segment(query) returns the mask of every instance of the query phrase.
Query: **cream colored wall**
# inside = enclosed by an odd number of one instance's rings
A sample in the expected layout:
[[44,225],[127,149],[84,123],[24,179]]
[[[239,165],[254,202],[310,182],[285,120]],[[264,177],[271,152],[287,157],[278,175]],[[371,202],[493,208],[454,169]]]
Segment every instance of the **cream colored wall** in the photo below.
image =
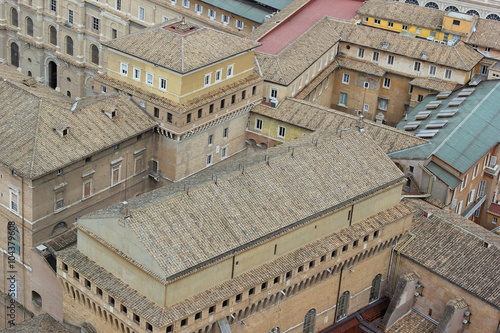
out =
[[[150,275],[139,269],[118,255],[114,252],[83,232],[78,231],[78,249],[92,260],[105,269],[136,289],[150,300],[162,307],[165,303],[166,294],[164,286]],[[118,225],[118,221],[111,219],[106,221],[86,220],[80,222],[89,227],[93,227],[92,230],[102,236],[108,241],[121,249],[125,253],[130,255],[144,266],[151,269],[156,272],[160,271],[156,263],[141,245],[142,244],[128,227],[123,227]],[[87,276],[85,272],[80,272],[80,274],[87,277],[92,281],[92,276]],[[109,225],[114,223],[115,227]]]
[[356,204],[353,209],[353,220],[352,225],[376,213],[384,210],[398,204],[401,198],[401,184],[395,186],[388,190],[386,190]]

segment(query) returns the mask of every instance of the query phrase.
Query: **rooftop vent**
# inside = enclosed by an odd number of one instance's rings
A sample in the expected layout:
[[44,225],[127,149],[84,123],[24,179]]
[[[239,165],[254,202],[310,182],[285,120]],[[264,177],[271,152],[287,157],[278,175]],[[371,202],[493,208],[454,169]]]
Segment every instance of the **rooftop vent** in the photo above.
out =
[[427,52],[425,49],[423,52],[422,50],[421,57],[423,59],[427,59]]
[[441,105],[442,101],[433,101],[429,102],[426,106],[426,109],[435,109]]
[[431,138],[435,136],[439,131],[440,130],[422,130],[415,136],[423,138]]
[[463,90],[459,92],[458,97],[467,97],[471,95],[475,90],[475,88],[466,88],[468,89],[463,89]]
[[57,123],[53,129],[56,133],[57,133],[62,137],[63,137],[69,134],[69,127],[66,125],[61,123]]
[[389,42],[384,40],[381,45],[381,46],[383,49],[387,49],[389,46]]
[[448,122],[448,120],[432,120],[426,125],[426,129],[436,129],[444,127]]
[[103,108],[102,112],[111,119],[117,116],[117,111],[115,107],[108,106],[108,107]]
[[459,106],[464,100],[465,102],[465,98],[463,97],[461,98],[455,98],[450,102],[449,102],[448,106]]
[[438,118],[442,118],[453,117],[458,111],[458,109],[447,109],[440,111],[437,115]]

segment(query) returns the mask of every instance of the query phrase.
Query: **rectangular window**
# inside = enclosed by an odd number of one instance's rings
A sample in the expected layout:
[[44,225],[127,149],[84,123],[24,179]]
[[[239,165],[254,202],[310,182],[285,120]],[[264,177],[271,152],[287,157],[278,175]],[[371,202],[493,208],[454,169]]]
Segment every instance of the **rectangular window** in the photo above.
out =
[[365,49],[363,48],[359,48],[358,51],[358,57],[360,58],[364,58]]
[[188,113],[186,116],[186,123],[190,123],[191,121],[191,113]]
[[460,21],[458,20],[453,20],[453,25],[455,25],[459,26],[460,25]]
[[421,28],[417,28],[416,30],[416,34],[421,34],[422,33],[422,29]]
[[421,68],[421,62],[414,62],[414,71],[419,72],[420,72]]
[[224,14],[222,14],[222,22],[224,25],[228,25],[230,22],[230,17]]
[[222,80],[222,69],[220,69],[216,71],[215,74],[215,82],[218,82]]
[[209,18],[213,20],[216,19],[216,11],[212,10],[213,9],[208,9],[208,14]]
[[[55,205],[55,209],[56,211],[62,209],[64,206],[64,198],[57,198],[56,201]],[[61,193],[60,195],[62,195]]]
[[279,138],[285,138],[286,130],[287,129],[283,126],[278,126],[278,132],[277,134]]
[[117,164],[119,165],[112,166],[111,173],[111,184],[112,186],[120,182],[121,180],[121,164]]
[[379,101],[379,109],[383,110],[387,110],[388,100],[386,99],[380,98]]
[[227,157],[227,153],[228,147],[226,146],[227,147],[223,147],[221,150],[221,158],[224,159]]
[[363,111],[367,112],[368,110],[369,112],[369,104],[364,104],[363,109]]
[[472,189],[469,193],[467,198],[467,202],[466,205],[468,205],[472,203],[474,201],[475,197],[475,189]]
[[246,90],[243,90],[241,96],[241,98],[243,101],[246,97]]
[[348,105],[347,104],[347,95],[348,97],[347,93],[340,93],[339,101],[339,105],[344,106]]
[[346,73],[343,73],[342,82],[342,83],[347,84],[349,84],[350,79],[350,75]]
[[143,170],[143,160],[142,156],[139,156],[134,159],[134,174],[138,174],[142,172]]
[[402,30],[406,30],[404,31],[408,30],[408,26],[406,25],[402,25]]
[[255,126],[256,130],[262,130],[263,126],[263,121],[260,119],[256,119],[255,122]]
[[391,27],[391,29],[394,25],[394,23],[392,22],[388,22],[388,27]]
[[144,21],[145,19],[145,8],[141,7],[139,7],[139,19],[140,21]]
[[373,61],[378,62],[379,58],[379,52],[373,52],[372,59]]
[[92,195],[92,179],[88,180],[83,183],[83,198],[86,198]]
[[188,0],[182,0],[182,6],[186,8],[190,8],[190,1]]
[[213,161],[213,156],[214,155],[210,154],[206,156],[206,166],[208,166],[212,165]]
[[168,112],[167,113],[167,123],[172,123],[173,117],[172,113]]
[[380,25],[381,22],[380,19],[374,19],[374,24],[379,25]]
[[430,65],[429,70],[429,74],[430,76],[434,76],[436,75],[437,67],[433,65]]
[[272,98],[276,99],[278,94],[278,89],[273,87],[272,89],[271,87],[270,94],[270,98]]
[[195,10],[197,14],[202,14],[203,12],[203,6],[199,4],[195,4]]
[[463,201],[460,201],[457,205],[455,211],[457,214],[461,214],[462,211]]
[[134,67],[133,70],[133,79],[139,81],[141,78],[141,69],[137,68]]
[[159,118],[160,111],[158,107],[154,107],[154,116],[157,118]]
[[121,10],[122,8],[122,0],[117,0],[116,3],[116,8],[117,10]]
[[226,75],[228,78],[233,76],[234,74],[234,65],[232,64],[233,65],[229,65],[227,68],[227,75]]
[[154,75],[151,73],[147,72],[146,75],[146,82],[147,84],[152,86],[153,84],[154,79]]
[[244,29],[244,22],[237,20],[236,21],[236,25],[235,23],[236,28],[240,29],[240,30]]
[[92,26],[93,30],[94,30],[98,31],[99,29],[99,19],[95,17],[92,17]]
[[198,112],[198,119],[202,117],[202,109],[199,109]]
[[159,80],[159,89],[165,91],[166,91],[167,87],[167,79],[165,78],[160,77]]
[[292,98],[295,94],[295,91],[296,87],[295,83],[293,83],[291,88],[291,92]]
[[74,21],[74,14],[73,10],[68,10],[68,23],[71,25],[73,25]]
[[424,96],[419,94],[417,97],[417,101],[420,102],[423,100]]
[[10,191],[10,210],[17,213],[18,211],[19,213],[19,194],[17,191],[11,190]]
[[223,133],[223,137],[224,139],[228,138],[228,128],[224,128]]
[[111,36],[112,34],[112,39],[116,39],[117,37],[117,30],[116,29],[112,29],[112,32]]
[[50,3],[50,10],[55,12],[57,9],[57,1],[55,0],[51,0]]
[[213,143],[213,134],[210,134],[208,137],[208,146],[211,146]]
[[452,70],[448,69],[445,69],[445,71],[444,78],[447,79],[451,79],[452,74]]
[[389,78],[384,78],[383,85],[384,88],[390,88],[391,83],[391,79]]
[[214,104],[210,104],[209,109],[209,114],[213,113],[214,109]]
[[121,63],[121,67],[120,65],[121,71],[121,75],[126,75],[124,76],[128,75],[128,64],[124,63]]
[[222,99],[220,102],[220,109],[223,109],[225,106],[225,99]]
[[390,55],[388,55],[387,60],[387,64],[389,65],[393,65],[394,63],[394,56]]
[[206,86],[210,85],[211,79],[211,74],[205,74],[204,79],[204,86]]

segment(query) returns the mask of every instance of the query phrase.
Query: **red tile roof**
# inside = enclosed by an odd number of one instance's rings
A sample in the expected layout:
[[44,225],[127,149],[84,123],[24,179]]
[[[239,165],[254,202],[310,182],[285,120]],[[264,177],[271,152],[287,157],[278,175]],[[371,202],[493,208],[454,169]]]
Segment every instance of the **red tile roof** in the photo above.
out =
[[498,204],[492,203],[489,208],[488,211],[490,213],[495,215],[500,216],[500,205]]
[[362,6],[364,2],[360,0],[311,0],[296,12],[290,16],[258,41],[264,45],[257,48],[258,51],[271,54],[277,54],[321,19],[326,16],[348,20],[352,20],[356,15],[356,11]]

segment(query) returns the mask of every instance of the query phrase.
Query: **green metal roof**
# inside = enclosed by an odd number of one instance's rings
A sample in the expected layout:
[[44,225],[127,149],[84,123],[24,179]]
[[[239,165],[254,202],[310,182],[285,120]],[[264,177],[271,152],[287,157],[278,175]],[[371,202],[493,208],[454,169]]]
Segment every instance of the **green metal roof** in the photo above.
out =
[[292,0],[256,0],[254,1],[276,9],[281,10],[294,1]]
[[[470,95],[466,97],[459,106],[449,106],[450,101],[461,97],[457,96],[465,89],[457,90],[444,99],[438,99],[436,95],[428,96],[408,114],[407,120],[402,121],[397,125],[397,129],[403,129],[411,122],[420,121],[418,128],[410,132],[417,135],[428,126],[430,121],[449,120],[432,138],[428,138],[430,144],[422,145],[402,151],[392,153],[388,155],[394,159],[418,159],[425,160],[434,155],[463,174],[468,170],[493,147],[500,142],[500,80],[482,81],[475,89]],[[440,118],[436,115],[441,111],[454,109],[458,110],[452,117]],[[436,109],[426,109],[427,104],[434,101],[442,101]],[[415,115],[425,111],[430,112],[429,116],[422,120],[417,120]]]
[[273,13],[273,9],[264,7],[256,3],[245,2],[238,0],[200,0],[203,2],[226,11],[247,19],[259,23],[263,23],[266,15]]
[[446,184],[452,189],[456,188],[461,182],[461,180],[450,173],[435,163],[431,162],[425,167],[438,178]]

